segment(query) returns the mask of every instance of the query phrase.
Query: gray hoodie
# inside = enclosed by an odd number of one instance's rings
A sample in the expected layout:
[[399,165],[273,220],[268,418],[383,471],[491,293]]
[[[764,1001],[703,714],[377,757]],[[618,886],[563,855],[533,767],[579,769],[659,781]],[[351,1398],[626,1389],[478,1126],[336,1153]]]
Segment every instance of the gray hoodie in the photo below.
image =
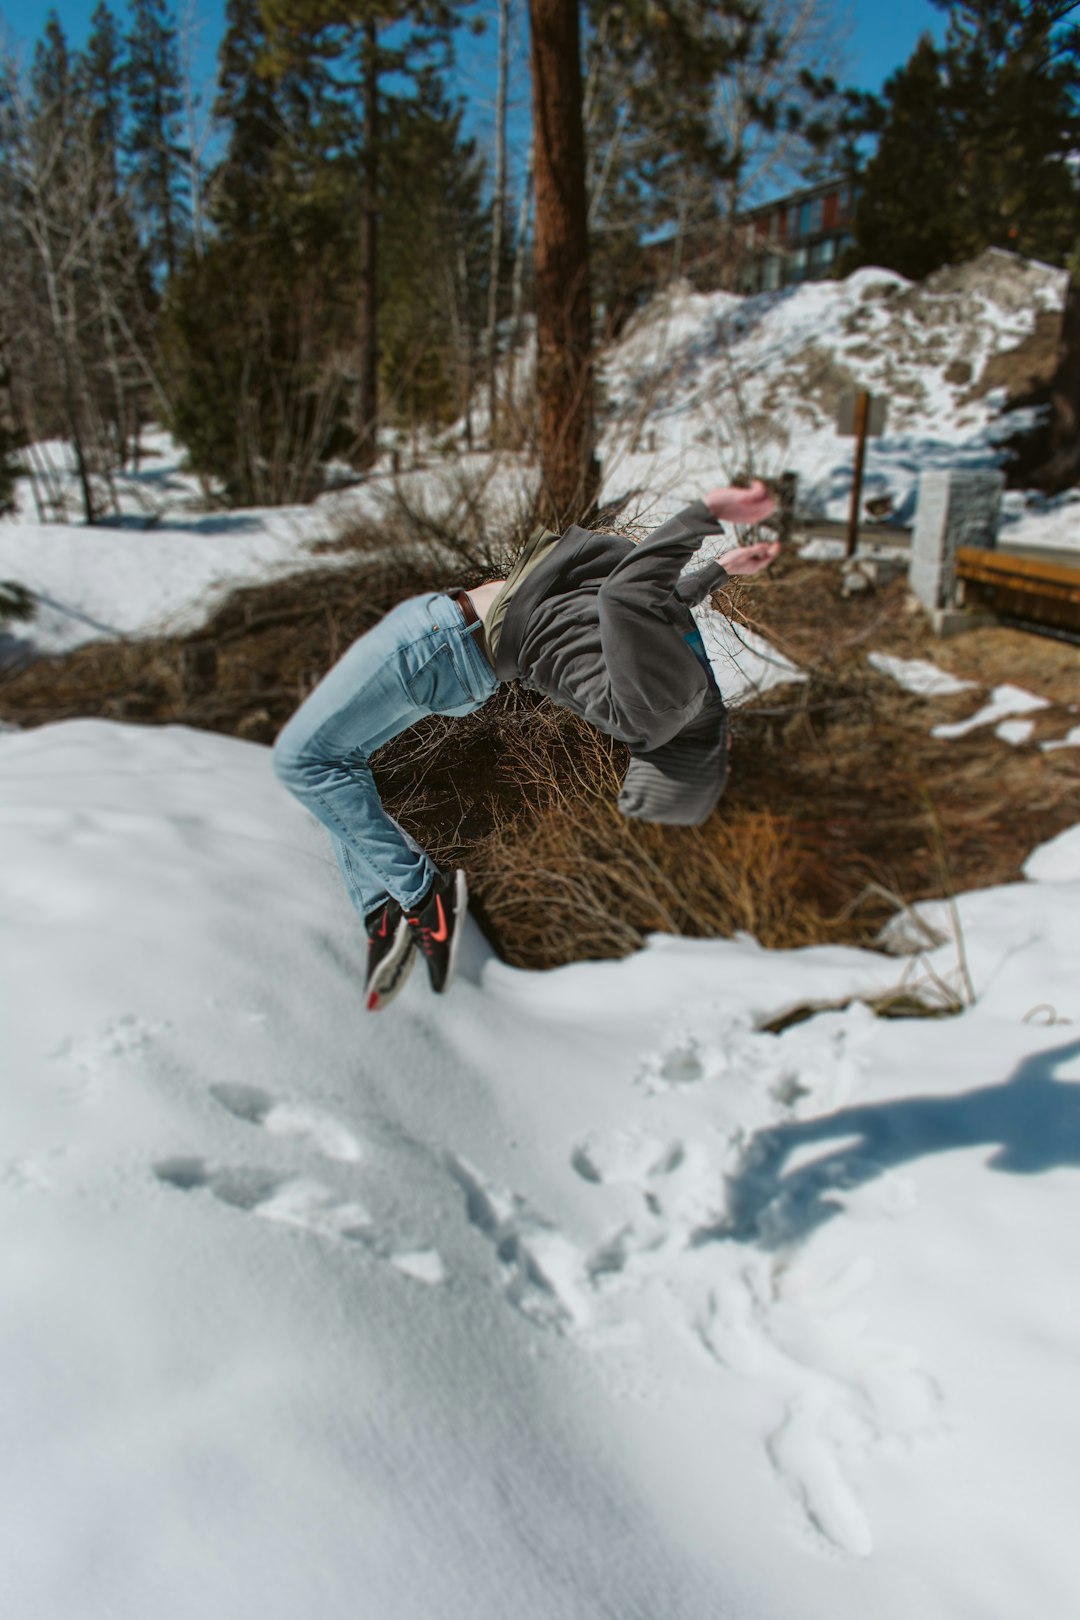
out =
[[516,678],[629,746],[632,759],[617,803],[628,817],[671,824],[699,824],[712,811],[724,788],[727,766],[727,716],[690,610],[728,578],[720,563],[709,563],[680,583],[679,576],[704,537],[723,531],[703,502],[694,502],[637,545],[625,537],[570,527],[510,600],[496,654],[496,672],[503,681]]

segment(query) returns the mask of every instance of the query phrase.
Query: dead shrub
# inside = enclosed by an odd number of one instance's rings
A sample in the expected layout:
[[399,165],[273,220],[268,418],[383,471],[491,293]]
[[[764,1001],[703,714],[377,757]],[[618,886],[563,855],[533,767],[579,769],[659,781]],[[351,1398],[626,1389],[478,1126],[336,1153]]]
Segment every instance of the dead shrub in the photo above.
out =
[[376,774],[388,809],[444,864],[465,863],[478,915],[503,954],[517,966],[536,967],[627,954],[654,931],[710,938],[747,930],[766,945],[792,945],[839,937],[845,932],[828,886],[815,886],[816,857],[791,818],[766,808],[721,808],[698,828],[666,827],[625,820],[615,806],[628,755],[625,749],[567,711],[512,687],[502,689],[484,709],[462,721],[429,721],[386,746],[375,758]]
[[801,884],[806,855],[782,818],[765,811],[739,814],[729,820],[717,813],[701,828],[660,828],[624,820],[610,802],[563,803],[540,812],[525,830],[499,829],[471,854],[479,901],[496,937],[512,946],[513,960],[523,966],[544,966],[555,962],[618,956],[638,947],[649,933],[661,932],[696,937],[727,937],[745,930],[766,946],[803,944],[836,934],[835,924],[806,901]]

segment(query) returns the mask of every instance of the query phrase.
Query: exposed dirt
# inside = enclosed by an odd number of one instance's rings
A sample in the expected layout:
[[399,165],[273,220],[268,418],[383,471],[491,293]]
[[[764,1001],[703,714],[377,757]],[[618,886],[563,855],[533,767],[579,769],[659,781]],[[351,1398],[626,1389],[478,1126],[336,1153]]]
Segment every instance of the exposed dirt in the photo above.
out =
[[995,353],[989,357],[976,383],[958,403],[961,407],[998,388],[1005,388],[1007,407],[1017,406],[1037,391],[1048,389],[1056,368],[1062,321],[1061,311],[1041,310],[1036,314],[1034,331],[1013,348]]
[[[508,961],[533,967],[632,949],[650,928],[712,934],[750,926],[768,945],[803,944],[815,939],[870,943],[897,903],[1017,879],[1030,848],[1075,822],[1080,786],[1080,749],[1042,753],[1037,743],[1080,722],[1080,660],[1075,647],[1014,629],[987,629],[939,642],[900,582],[859,597],[842,597],[840,565],[804,562],[790,554],[763,580],[740,585],[718,600],[737,620],[763,632],[809,674],[809,681],[769,693],[735,714],[731,784],[718,812],[700,829],[643,828],[623,822],[611,807],[625,753],[565,714],[509,687],[467,721],[429,721],[382,751],[376,769],[390,807],[441,862],[464,861],[495,942]],[[314,573],[234,595],[209,625],[188,638],[92,646],[33,666],[0,687],[0,715],[23,726],[88,715],[152,724],[182,723],[269,743],[324,670],[397,599],[449,583],[438,571],[403,563],[394,569],[360,558],[352,570]],[[1050,701],[1036,716],[1033,741],[1017,748],[987,727],[945,743],[929,735],[934,724],[971,715],[995,684],[1020,684]],[[927,659],[978,685],[960,696],[927,700],[907,693],[866,663],[871,650]]]

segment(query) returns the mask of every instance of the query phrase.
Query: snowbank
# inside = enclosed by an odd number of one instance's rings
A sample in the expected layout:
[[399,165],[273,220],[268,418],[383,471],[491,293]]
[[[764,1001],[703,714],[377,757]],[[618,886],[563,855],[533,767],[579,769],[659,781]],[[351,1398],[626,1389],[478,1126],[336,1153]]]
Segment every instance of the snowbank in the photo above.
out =
[[[1,1141],[0,1361],[5,1491],[0,1537],[6,1612],[39,1620],[186,1620],[203,1611],[241,1620],[530,1620],[743,1615],[755,1620],[1072,1619],[1080,1569],[1073,1519],[1079,1449],[1076,1177],[1080,1162],[1080,882],[1072,833],[1032,856],[1027,883],[959,898],[959,915],[977,1003],[950,1020],[885,1022],[856,999],[926,973],[958,983],[951,920],[927,909],[946,942],[921,961],[837,948],[768,953],[753,942],[657,939],[633,958],[532,975],[502,967],[473,936],[452,994],[437,1001],[418,974],[385,1016],[365,1017],[358,992],[362,945],[320,833],[275,785],[264,749],[210,735],[80,722],[0,736],[0,971],[5,992]],[[773,1036],[760,1025],[785,1009],[837,1003]]]

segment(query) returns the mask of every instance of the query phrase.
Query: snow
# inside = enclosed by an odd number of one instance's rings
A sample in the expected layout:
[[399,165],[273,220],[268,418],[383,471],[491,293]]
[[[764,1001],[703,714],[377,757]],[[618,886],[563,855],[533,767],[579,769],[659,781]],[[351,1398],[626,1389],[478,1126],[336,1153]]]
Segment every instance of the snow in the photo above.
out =
[[1046,741],[1040,744],[1042,750],[1047,752],[1070,747],[1080,747],[1080,726],[1075,726],[1070,729],[1063,738]]
[[[946,739],[962,736],[973,730],[1010,716],[1032,712],[1048,706],[1047,700],[1010,683],[1004,683],[993,688],[989,701],[965,720],[933,726],[931,733],[935,737]],[[997,726],[997,734],[1011,740],[1018,739]],[[1026,730],[1018,737],[1022,742],[1031,733]]]
[[[373,512],[370,496],[357,491],[327,496],[310,506],[209,512],[203,508],[195,479],[181,471],[179,451],[165,433],[147,435],[150,470],[121,480],[122,519],[89,527],[74,521],[39,523],[31,512],[29,487],[19,484],[20,510],[17,518],[0,523],[0,579],[16,580],[35,592],[40,607],[31,625],[13,627],[12,642],[31,642],[39,653],[61,653],[88,641],[170,633],[198,627],[232,587],[283,576],[302,567],[340,565],[340,557],[316,556],[311,546],[336,534],[345,513]],[[66,453],[54,445],[49,460],[73,483],[74,472]]]
[[1042,883],[1053,882],[1071,883],[1080,882],[1080,825],[1066,830],[1034,851],[1024,864],[1024,874],[1028,879]]
[[952,695],[972,688],[975,683],[958,678],[928,660],[918,659],[904,659],[879,652],[873,652],[868,655],[868,662],[878,671],[891,677],[904,689],[922,697]]
[[[1072,1521],[1079,1449],[1076,1175],[1080,1162],[1080,828],[1032,853],[1025,882],[921,907],[920,955],[656,938],[632,958],[532,974],[507,969],[471,934],[453,992],[436,1000],[418,973],[385,1015],[366,1016],[358,992],[363,946],[321,833],[275,784],[264,748],[207,734],[83,721],[0,735],[0,970],[5,984],[0,1355],[6,1490],[0,1534],[6,1612],[48,1620],[184,1620],[205,1611],[241,1620],[431,1620],[594,1620],[595,1615],[828,1620],[1071,1618],[1080,1568]],[[966,998],[958,940],[975,999],[950,1019],[888,1021],[860,1000],[908,983]],[[822,1009],[774,1036],[762,1024],[807,1004]]]

